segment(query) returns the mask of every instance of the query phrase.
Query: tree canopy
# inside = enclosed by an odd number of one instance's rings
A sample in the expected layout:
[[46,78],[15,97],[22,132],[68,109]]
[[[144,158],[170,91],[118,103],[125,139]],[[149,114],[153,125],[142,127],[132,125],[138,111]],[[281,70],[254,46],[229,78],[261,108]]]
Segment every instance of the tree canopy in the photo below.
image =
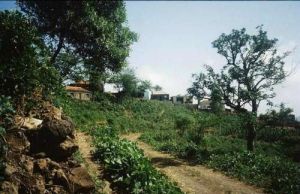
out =
[[[60,72],[64,76],[68,75],[76,65],[80,65],[84,67],[86,73],[90,76],[89,72],[97,72],[101,73],[108,70],[115,71],[119,71],[126,63],[126,59],[129,54],[130,46],[136,39],[136,34],[131,31],[126,23],[126,18],[125,5],[123,1],[35,1],[17,0],[18,4],[23,12],[28,15],[32,22],[43,35],[44,42],[52,49],[51,62]],[[76,57],[76,62],[63,59],[69,59],[64,56],[59,57],[63,53],[67,53]]]
[[60,80],[57,72],[53,67],[49,65],[49,53],[42,40],[41,37],[36,28],[31,25],[29,20],[18,11],[5,11],[0,13],[0,78],[1,80],[0,85],[1,95],[10,96],[19,103],[21,98],[32,94],[37,89],[41,89],[44,94],[53,92],[60,84]]
[[[258,108],[261,101],[268,100],[275,96],[274,90],[274,86],[283,82],[287,75],[286,71],[284,69],[284,60],[289,54],[289,52],[279,53],[277,49],[277,44],[278,40],[276,38],[272,39],[268,37],[267,32],[263,30],[262,26],[258,26],[256,35],[250,35],[246,33],[246,29],[234,30],[229,34],[223,34],[216,40],[212,42],[213,47],[216,48],[218,53],[224,57],[226,62],[220,72],[221,73],[216,73],[212,67],[207,65],[206,66],[207,73],[201,73],[198,75],[194,75],[195,80],[191,88],[187,89],[189,93],[199,98],[203,97],[205,95],[210,95],[211,91],[218,90],[226,105],[238,112],[247,113],[246,105],[250,105],[253,116],[256,117]],[[252,150],[253,148],[252,144],[255,137],[255,133],[254,124],[249,121],[248,126],[249,131],[248,132],[248,149]]]

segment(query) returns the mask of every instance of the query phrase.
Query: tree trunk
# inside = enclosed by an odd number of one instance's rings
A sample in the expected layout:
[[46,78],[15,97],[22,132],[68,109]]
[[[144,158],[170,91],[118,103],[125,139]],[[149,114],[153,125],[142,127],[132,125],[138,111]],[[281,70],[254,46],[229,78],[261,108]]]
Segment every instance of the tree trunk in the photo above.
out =
[[55,61],[63,46],[64,40],[65,39],[61,36],[59,39],[59,42],[55,51],[53,55],[50,60],[50,63],[53,64],[54,64]]
[[248,116],[250,117],[248,118],[247,119],[247,150],[250,151],[254,151],[255,147],[256,129],[256,122],[257,112],[258,106],[256,100],[253,100],[252,103],[252,114]]
[[254,142],[256,135],[254,123],[250,121],[248,125],[247,131],[248,129],[247,136],[247,150],[250,151],[254,151],[255,147]]

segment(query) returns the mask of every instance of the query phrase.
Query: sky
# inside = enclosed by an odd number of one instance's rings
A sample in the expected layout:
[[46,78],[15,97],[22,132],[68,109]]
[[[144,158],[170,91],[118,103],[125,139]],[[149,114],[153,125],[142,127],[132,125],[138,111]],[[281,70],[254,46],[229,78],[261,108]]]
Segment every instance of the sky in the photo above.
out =
[[[265,1],[239,2],[234,1],[226,2],[221,1],[211,2],[189,1],[191,2],[177,1],[168,2],[158,1],[149,1],[147,2],[131,1],[126,2],[128,24],[131,29],[139,34],[139,40],[132,46],[132,50],[128,60],[129,66],[134,68],[140,78],[149,80],[163,87],[163,90],[173,95],[182,94],[186,94],[186,89],[191,86],[192,80],[191,74],[203,71],[203,65],[206,64],[210,65],[216,69],[220,69],[225,63],[224,59],[212,47],[211,42],[215,40],[223,33],[229,33],[233,29],[240,29],[245,27],[249,34],[256,33],[256,26],[263,25],[270,38],[278,38],[278,49],[281,51],[292,51],[292,53],[286,60],[286,70],[291,73],[284,83],[275,88],[277,95],[272,101],[276,104],[283,102],[288,106],[294,109],[295,115],[300,115],[300,77],[300,2],[269,2]],[[263,103],[260,108],[260,112],[266,111],[267,106]]]
[[[300,101],[298,97],[300,93],[300,8],[300,2],[290,1],[282,2],[272,1],[274,2],[262,1],[241,2],[233,1],[227,2],[221,1],[209,2],[191,1],[187,2],[181,1],[127,1],[126,5],[128,24],[130,28],[138,34],[139,40],[133,45],[128,61],[129,66],[135,69],[138,76],[142,79],[150,80],[153,84],[157,84],[163,87],[163,90],[173,95],[182,94],[186,94],[186,89],[191,86],[192,81],[191,74],[203,71],[203,65],[207,64],[212,66],[216,69],[220,69],[225,63],[224,59],[216,53],[216,49],[212,48],[211,42],[217,39],[220,34],[225,33],[229,33],[233,29],[239,29],[245,27],[250,34],[255,33],[257,25],[264,25],[264,29],[268,32],[270,38],[279,38],[278,47],[280,51],[285,51],[289,50],[293,52],[286,61],[286,68],[291,74],[284,83],[276,87],[277,96],[272,100],[276,104],[282,102],[286,103],[289,107],[293,108],[296,115],[300,116]],[[0,10],[9,9],[15,9],[15,1],[0,1]],[[261,112],[265,111],[267,107],[263,103],[260,108]]]

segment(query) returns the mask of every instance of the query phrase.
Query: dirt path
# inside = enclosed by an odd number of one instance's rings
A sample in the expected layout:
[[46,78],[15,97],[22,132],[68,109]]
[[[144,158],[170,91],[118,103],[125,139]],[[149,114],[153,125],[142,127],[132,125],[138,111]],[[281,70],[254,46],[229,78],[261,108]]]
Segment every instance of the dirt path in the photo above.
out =
[[181,160],[175,158],[169,154],[159,152],[154,150],[148,145],[138,140],[140,134],[136,133],[132,133],[134,134],[125,135],[121,137],[137,143],[139,147],[143,150],[145,154],[151,161],[156,168],[168,176],[172,180],[176,182],[184,192],[188,193],[207,194],[254,194],[263,193],[262,191],[254,187],[245,184],[237,180],[228,177],[220,173],[207,168],[201,165],[191,165]]
[[[82,132],[77,131],[75,135],[75,139],[79,148],[79,150],[85,162],[84,163],[85,166],[88,170],[90,175],[95,178],[95,177],[99,177],[100,174],[102,174],[101,170],[102,170],[101,166],[100,166],[93,161],[93,158],[91,153],[93,152],[95,148],[91,146],[92,142],[92,138],[89,135]],[[104,187],[100,189],[99,193],[111,194],[112,192],[107,181],[104,181],[103,186]]]

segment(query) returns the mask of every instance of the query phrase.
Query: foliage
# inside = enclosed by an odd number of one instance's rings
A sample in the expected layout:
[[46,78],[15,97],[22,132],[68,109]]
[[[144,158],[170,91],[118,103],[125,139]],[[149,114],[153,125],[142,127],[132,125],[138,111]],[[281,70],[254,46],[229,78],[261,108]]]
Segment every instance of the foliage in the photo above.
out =
[[152,87],[152,83],[148,80],[140,80],[139,84],[138,82],[138,86],[137,88],[138,92],[137,96],[142,97],[145,91],[145,90],[153,88]]
[[122,93],[126,96],[136,96],[138,87],[138,81],[139,81],[133,69],[128,68],[126,69],[125,69],[121,72],[115,75],[111,78],[111,82],[115,83],[116,85],[116,90],[117,88],[119,92],[122,91]]
[[245,181],[256,185],[265,187],[268,192],[273,193],[295,193],[295,194],[300,192],[300,169],[299,165],[293,163],[280,158],[276,157],[265,156],[261,154],[256,154],[248,152],[241,152],[239,153],[233,153],[221,155],[212,155],[210,158],[209,166],[216,169],[226,172],[226,174],[237,177]]
[[77,151],[72,154],[72,158],[79,163],[84,163],[84,159],[81,153],[79,152],[81,151]]
[[161,91],[162,89],[162,87],[158,85],[156,85],[151,88],[154,89],[156,91]]
[[186,114],[178,114],[177,116],[176,114],[175,120],[175,124],[176,128],[180,130],[181,135],[182,134],[186,131],[193,128],[195,124],[195,120],[193,116]]
[[11,124],[13,115],[15,112],[15,111],[10,101],[11,99],[7,97],[4,96],[0,96],[0,127],[6,127]]
[[192,76],[195,80],[193,82],[191,87],[187,89],[187,92],[191,95],[197,98],[198,100],[198,102],[205,97],[206,93],[205,89],[205,85],[206,75],[203,73],[198,74],[200,75],[194,74]]
[[98,160],[105,165],[105,169],[109,174],[108,178],[114,182],[118,187],[122,191],[128,193],[182,193],[178,187],[168,181],[166,177],[153,168],[149,160],[144,156],[142,151],[134,143],[124,140],[120,140],[116,135],[112,135],[111,129],[103,129],[109,134],[104,134],[100,132],[100,137],[98,131],[103,130],[99,128],[95,130],[94,136],[95,138],[96,151],[95,155]]
[[10,102],[10,98],[4,96],[0,96],[0,182],[4,177],[4,155],[6,152],[6,142],[4,136],[6,132],[6,128],[12,123],[13,115],[15,112]]
[[295,123],[295,121],[292,114],[293,110],[293,109],[286,107],[284,103],[281,103],[279,107],[279,111],[273,110],[267,110],[269,111],[265,114],[261,114],[259,117],[260,121],[263,122],[264,125],[266,125],[274,127],[279,126],[282,128],[287,124]]
[[276,95],[273,91],[274,86],[284,81],[287,75],[284,69],[284,60],[289,54],[289,52],[279,54],[276,48],[278,39],[269,39],[267,32],[262,29],[262,26],[257,27],[258,31],[257,35],[250,35],[246,33],[246,29],[234,30],[229,34],[223,34],[211,44],[216,48],[218,53],[226,59],[226,63],[222,68],[220,73],[216,73],[212,67],[206,65],[207,74],[201,73],[198,75],[194,75],[195,79],[191,88],[188,90],[191,94],[200,96],[207,95],[209,90],[210,92],[218,90],[226,105],[232,108],[239,113],[246,113],[245,105],[250,105],[252,114],[245,116],[250,119],[245,121],[245,127],[247,130],[247,147],[250,151],[254,149],[254,140],[256,135],[254,118],[257,114],[258,107],[261,101],[271,99]]
[[[92,72],[102,73],[107,70],[116,71],[120,70],[126,63],[126,59],[129,54],[129,47],[136,39],[136,34],[131,31],[126,23],[126,16],[125,5],[123,1],[65,1],[61,2],[55,1],[35,1],[17,0],[18,4],[23,12],[27,15],[37,28],[44,36],[44,42],[52,49],[51,62],[60,70],[63,75],[72,72],[73,67],[78,65],[85,68],[88,75]],[[62,68],[60,64],[61,60],[58,56],[65,53],[75,56],[80,60],[75,63],[70,63]]]
[[222,97],[220,91],[217,89],[213,88],[211,92],[211,96],[210,101],[211,99],[210,105],[212,112],[216,113],[217,114],[222,113],[222,112],[224,108],[224,106],[222,102]]
[[55,69],[48,65],[48,50],[46,49],[36,28],[32,27],[29,21],[19,11],[5,11],[0,13],[0,73],[1,81],[0,86],[1,94],[7,96],[11,96],[16,103],[17,101],[20,106],[24,103],[20,100],[25,97],[32,95],[36,88],[40,88],[45,96],[46,96],[59,89],[60,83],[59,77]]
[[3,128],[0,124],[0,180],[1,182],[4,178],[4,173],[5,167],[4,162],[5,160],[4,161],[4,156],[6,152],[6,145],[3,137],[4,137],[5,132],[5,128]]
[[[147,101],[130,98],[117,103],[113,103],[107,99],[101,102],[85,102],[69,100],[64,109],[74,120],[78,127],[91,132],[94,136],[99,137],[109,136],[115,139],[118,133],[139,131],[143,132],[141,139],[149,144],[158,150],[170,153],[194,163],[201,163],[205,165],[214,165],[213,168],[219,169],[219,166],[235,159],[232,156],[243,155],[246,149],[246,140],[245,142],[246,131],[243,127],[244,118],[236,114],[221,114],[217,115],[212,113],[192,111],[182,106],[175,106],[169,102]],[[252,183],[265,188],[272,193],[277,189],[277,182],[279,177],[276,173],[276,168],[284,176],[283,180],[286,185],[282,186],[282,193],[290,193],[292,190],[296,182],[291,177],[297,175],[290,171],[298,165],[292,162],[292,158],[296,161],[300,149],[296,146],[299,141],[299,134],[290,131],[276,142],[266,141],[279,136],[287,131],[275,132],[277,128],[271,128],[267,130],[257,131],[257,137],[258,139],[255,152],[251,154],[256,156],[260,159],[255,159],[252,166],[238,168],[230,175],[238,177],[245,181]],[[176,129],[176,121],[177,115],[192,118],[194,125],[181,136]],[[256,177],[249,169],[257,168],[253,166],[257,166],[259,173]],[[266,171],[263,169],[267,169],[273,165],[272,170]],[[127,158],[127,154],[123,153],[122,157]],[[261,183],[257,181],[264,177]],[[225,173],[230,170],[223,169]],[[282,167],[277,164],[282,162]],[[113,143],[108,143],[111,145],[116,145]],[[283,170],[287,167],[287,171]],[[260,162],[265,159],[266,161]]]

